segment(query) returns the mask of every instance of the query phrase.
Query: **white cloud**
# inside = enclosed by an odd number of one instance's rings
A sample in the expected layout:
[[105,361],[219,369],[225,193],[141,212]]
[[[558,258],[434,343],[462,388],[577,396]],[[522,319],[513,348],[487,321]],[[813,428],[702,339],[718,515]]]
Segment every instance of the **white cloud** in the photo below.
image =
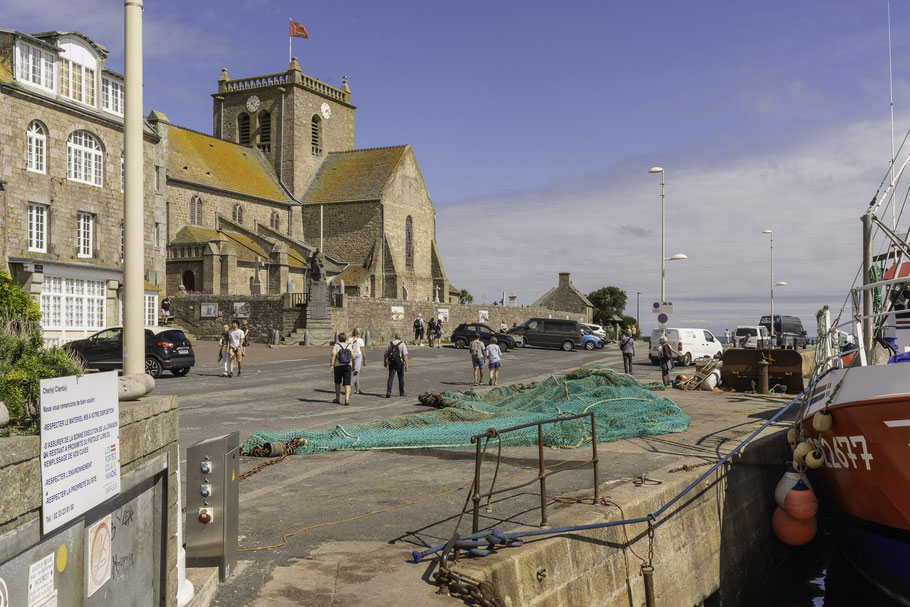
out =
[[[739,140],[720,156],[716,141],[709,148],[682,150],[658,161],[666,170],[667,256],[684,252],[690,259],[666,263],[668,299],[678,302],[674,321],[707,324],[714,328],[756,321],[755,315],[769,307],[770,263],[769,240],[763,229],[774,229],[774,280],[789,282],[775,291],[776,314],[797,310],[807,324],[814,326],[813,312],[823,304],[840,306],[860,264],[860,218],[886,172],[890,137],[886,120],[856,122],[798,133],[777,147],[752,148],[749,141]],[[660,294],[660,176],[646,173],[654,159],[632,160],[577,179],[580,187],[565,179],[543,189],[470,199],[438,206],[437,236],[449,279],[460,288],[467,288],[479,302],[485,293],[491,301],[505,291],[519,296],[519,304],[528,305],[556,283],[558,271],[571,271],[573,284],[586,293],[605,285],[617,285],[630,295],[626,313],[635,315],[636,292],[641,292],[645,311]]]

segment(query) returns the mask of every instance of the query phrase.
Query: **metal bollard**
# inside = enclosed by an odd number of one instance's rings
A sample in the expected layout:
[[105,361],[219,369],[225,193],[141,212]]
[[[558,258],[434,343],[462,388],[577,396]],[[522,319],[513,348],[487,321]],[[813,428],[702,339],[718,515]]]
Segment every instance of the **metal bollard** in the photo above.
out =
[[304,346],[309,346],[310,344],[310,336],[309,332],[305,330],[304,334],[303,343]]
[[759,370],[759,394],[768,394],[769,390],[769,370],[770,362],[764,359],[763,359],[758,362]]

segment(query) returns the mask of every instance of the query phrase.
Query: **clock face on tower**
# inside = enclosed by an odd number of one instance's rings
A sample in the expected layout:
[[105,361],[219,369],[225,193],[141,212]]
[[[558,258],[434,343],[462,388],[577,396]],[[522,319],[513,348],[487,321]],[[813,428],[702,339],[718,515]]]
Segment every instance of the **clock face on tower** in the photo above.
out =
[[331,108],[328,103],[323,103],[321,106],[321,112],[324,119],[329,119],[331,115]]
[[259,109],[260,105],[260,99],[255,95],[251,95],[248,99],[246,103],[246,108],[251,112],[255,112]]

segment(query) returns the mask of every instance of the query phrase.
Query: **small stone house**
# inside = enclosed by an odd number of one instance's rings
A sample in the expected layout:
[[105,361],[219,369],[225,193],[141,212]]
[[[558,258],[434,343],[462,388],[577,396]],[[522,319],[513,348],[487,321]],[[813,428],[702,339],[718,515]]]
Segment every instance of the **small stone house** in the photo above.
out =
[[531,307],[538,307],[575,312],[584,316],[587,322],[592,322],[594,307],[591,301],[570,282],[570,272],[559,272],[558,277],[558,284],[533,303]]

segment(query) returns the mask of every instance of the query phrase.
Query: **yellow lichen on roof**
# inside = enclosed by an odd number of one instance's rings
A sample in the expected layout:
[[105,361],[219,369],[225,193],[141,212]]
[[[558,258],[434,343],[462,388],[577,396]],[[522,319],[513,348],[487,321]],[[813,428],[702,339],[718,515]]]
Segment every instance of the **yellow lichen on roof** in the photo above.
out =
[[12,73],[4,63],[0,63],[0,82],[4,83],[8,83],[13,81]]
[[282,202],[292,202],[280,187],[272,169],[257,150],[173,126],[169,130],[169,163],[168,176],[207,186]]
[[335,283],[343,280],[346,286],[352,286],[361,284],[369,275],[369,270],[359,265],[353,265],[347,267],[339,276]]
[[381,198],[383,189],[391,178],[408,146],[395,146],[391,147],[329,153],[322,164],[302,199],[306,203],[316,203],[365,200],[376,200]]
[[193,243],[205,243],[221,238],[218,231],[213,229],[205,228],[198,226],[186,225],[179,230],[172,241],[174,244]]

